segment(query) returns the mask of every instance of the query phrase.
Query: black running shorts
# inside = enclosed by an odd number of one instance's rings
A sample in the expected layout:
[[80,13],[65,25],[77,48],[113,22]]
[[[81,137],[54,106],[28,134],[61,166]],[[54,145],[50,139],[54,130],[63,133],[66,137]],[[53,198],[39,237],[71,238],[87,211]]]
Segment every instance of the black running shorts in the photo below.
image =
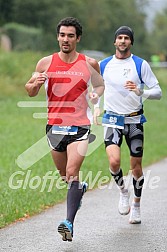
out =
[[71,143],[76,141],[80,141],[85,140],[89,138],[90,130],[90,126],[85,126],[79,127],[78,125],[78,129],[77,134],[73,135],[69,135],[55,134],[52,133],[52,125],[46,125],[46,131],[48,143],[51,149],[56,150],[54,151],[62,152],[67,150],[67,145]]

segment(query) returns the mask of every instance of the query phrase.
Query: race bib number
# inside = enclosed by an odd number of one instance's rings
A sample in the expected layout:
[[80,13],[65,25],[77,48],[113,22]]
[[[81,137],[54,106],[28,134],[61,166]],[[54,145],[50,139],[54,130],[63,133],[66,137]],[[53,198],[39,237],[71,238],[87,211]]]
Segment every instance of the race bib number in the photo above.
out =
[[52,125],[52,134],[56,134],[67,135],[73,135],[77,134],[78,130],[78,127],[76,126],[58,126],[54,125],[53,127]]
[[104,113],[102,120],[102,126],[112,127],[115,128],[124,129],[124,122],[125,118],[124,116],[110,113]]

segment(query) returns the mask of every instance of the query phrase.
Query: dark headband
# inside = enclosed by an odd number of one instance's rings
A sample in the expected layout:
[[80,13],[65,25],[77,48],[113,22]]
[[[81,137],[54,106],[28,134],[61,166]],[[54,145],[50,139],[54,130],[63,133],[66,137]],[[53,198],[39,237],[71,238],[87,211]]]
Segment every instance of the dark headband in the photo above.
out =
[[126,26],[122,26],[118,28],[115,33],[115,38],[114,43],[118,35],[119,36],[121,34],[122,34],[126,35],[130,37],[131,42],[132,46],[134,42],[134,33],[132,29],[130,27]]

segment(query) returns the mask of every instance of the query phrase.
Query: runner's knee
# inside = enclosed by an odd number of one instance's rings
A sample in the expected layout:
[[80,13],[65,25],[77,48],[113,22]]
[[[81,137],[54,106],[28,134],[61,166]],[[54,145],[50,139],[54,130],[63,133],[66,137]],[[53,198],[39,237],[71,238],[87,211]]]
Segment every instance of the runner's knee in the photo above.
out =
[[76,169],[73,168],[75,167],[70,167],[72,168],[67,168],[66,173],[66,181],[69,182],[75,181],[78,180],[79,176],[77,171],[76,173]]
[[115,158],[113,157],[109,157],[109,163],[111,171],[115,172],[114,173],[118,171],[120,167],[120,159]]

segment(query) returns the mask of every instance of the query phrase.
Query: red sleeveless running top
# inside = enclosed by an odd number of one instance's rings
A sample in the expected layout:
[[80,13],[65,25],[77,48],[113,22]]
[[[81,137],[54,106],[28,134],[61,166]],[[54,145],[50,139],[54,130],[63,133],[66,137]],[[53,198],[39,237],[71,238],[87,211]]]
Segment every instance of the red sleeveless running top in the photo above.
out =
[[48,112],[48,124],[53,125],[70,126],[74,125],[75,126],[90,125],[92,116],[91,111],[88,104],[88,87],[91,75],[87,65],[85,57],[83,54],[79,54],[77,60],[72,63],[67,63],[62,61],[57,53],[52,55],[52,60],[50,65],[47,71],[48,79],[45,84],[46,94],[47,92]]

